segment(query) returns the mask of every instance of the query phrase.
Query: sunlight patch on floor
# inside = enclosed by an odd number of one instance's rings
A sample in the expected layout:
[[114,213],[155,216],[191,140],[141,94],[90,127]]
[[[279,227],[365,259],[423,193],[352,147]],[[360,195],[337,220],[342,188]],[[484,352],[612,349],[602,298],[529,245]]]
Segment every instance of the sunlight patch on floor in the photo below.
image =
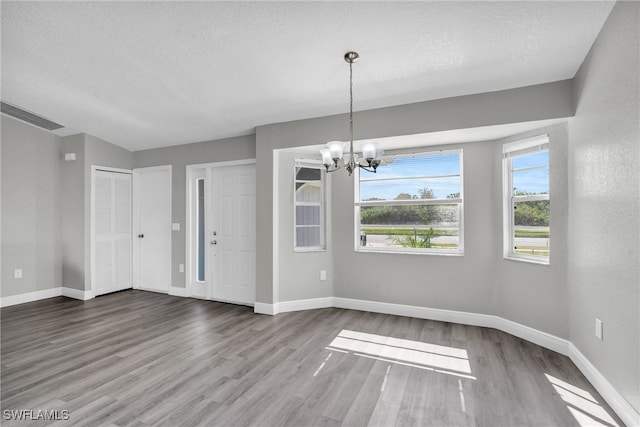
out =
[[587,391],[572,385],[548,374],[544,374],[555,390],[567,405],[568,409],[574,417],[580,426],[607,426],[620,427],[615,421],[604,409],[591,394]]
[[466,350],[457,348],[426,343],[412,340],[402,339],[348,330],[344,329],[340,332],[328,346],[328,350],[345,351],[356,355],[398,364],[476,379],[470,375],[471,370]]

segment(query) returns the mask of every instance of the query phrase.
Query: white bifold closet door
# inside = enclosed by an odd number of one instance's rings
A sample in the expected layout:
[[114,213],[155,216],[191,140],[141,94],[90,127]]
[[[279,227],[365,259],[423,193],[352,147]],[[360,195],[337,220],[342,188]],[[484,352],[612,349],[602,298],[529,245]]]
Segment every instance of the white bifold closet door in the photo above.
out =
[[96,169],[94,175],[92,192],[93,196],[93,231],[92,242],[93,291],[95,296],[125,289],[132,287],[132,226],[131,173],[125,173],[105,171]]

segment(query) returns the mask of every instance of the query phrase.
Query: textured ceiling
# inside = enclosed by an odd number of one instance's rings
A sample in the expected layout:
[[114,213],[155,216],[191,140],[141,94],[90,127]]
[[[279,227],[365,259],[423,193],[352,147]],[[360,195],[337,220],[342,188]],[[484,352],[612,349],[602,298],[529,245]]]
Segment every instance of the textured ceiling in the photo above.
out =
[[490,91],[573,78],[614,4],[610,1],[486,2],[62,2],[2,2],[2,99],[75,130],[86,132],[131,150],[135,150],[249,134],[259,125],[346,112],[348,108],[348,67],[342,58],[345,51],[356,50],[362,57],[354,67],[354,109],[359,110]]

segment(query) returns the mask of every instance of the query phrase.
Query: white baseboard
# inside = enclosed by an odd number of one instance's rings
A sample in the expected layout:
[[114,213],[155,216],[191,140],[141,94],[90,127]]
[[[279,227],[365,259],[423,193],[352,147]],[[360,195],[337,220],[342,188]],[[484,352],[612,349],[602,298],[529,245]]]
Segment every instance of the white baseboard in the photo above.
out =
[[10,296],[0,298],[0,307],[5,307],[50,298],[60,296],[62,295],[62,287],[57,287],[48,289],[26,293]]
[[396,315],[447,322],[458,323],[468,325],[488,327],[495,327],[497,317],[496,316],[448,310],[398,304],[334,297],[334,307],[349,309]]
[[568,356],[602,396],[621,419],[627,426],[640,426],[640,414],[631,405],[606,379],[584,355],[571,343],[569,343],[569,352]]
[[79,290],[72,288],[66,287],[62,287],[62,294],[63,296],[84,301],[91,299],[95,297],[92,290]]
[[59,296],[63,296],[84,301],[95,297],[91,290],[87,291],[78,290],[76,289],[62,286],[64,287],[51,288],[44,290],[31,292],[7,297],[0,298],[0,307],[4,307],[51,298]]
[[256,302],[254,305],[254,312],[258,314],[274,315],[277,314],[277,304],[272,304],[262,303]]
[[494,327],[502,331],[523,339],[551,350],[566,356],[569,356],[569,341],[558,337],[518,323],[502,318],[496,317],[498,324]]
[[335,298],[331,297],[325,297],[323,298],[318,298],[301,300],[285,301],[273,304],[260,303],[256,302],[254,305],[254,312],[260,314],[275,315],[279,313],[309,310],[322,308],[335,307]]
[[497,316],[482,314],[397,304],[336,297],[327,297],[311,299],[279,302],[274,304],[256,303],[254,309],[255,313],[274,315],[279,313],[331,307],[341,308],[426,319],[476,326],[494,328],[550,349],[564,355],[568,355],[568,341],[557,337]]
[[332,307],[336,306],[335,305],[335,298],[331,297],[326,297],[322,298],[318,298],[302,300],[292,301],[288,301],[280,302],[276,304],[277,308],[277,313],[298,311]]
[[564,355],[568,355],[568,341],[563,339],[497,316],[491,315],[422,307],[343,298],[335,297],[335,307],[411,317],[484,327],[494,328],[539,345]]
[[188,296],[186,287],[180,287],[170,286],[168,294],[174,296],[186,297]]

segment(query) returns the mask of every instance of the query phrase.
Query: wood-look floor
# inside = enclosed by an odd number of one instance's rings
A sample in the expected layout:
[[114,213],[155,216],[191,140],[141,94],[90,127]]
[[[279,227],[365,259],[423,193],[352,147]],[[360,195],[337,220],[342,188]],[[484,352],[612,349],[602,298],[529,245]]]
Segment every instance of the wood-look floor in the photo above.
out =
[[[7,410],[68,410],[70,419],[52,425],[181,426],[276,426],[563,426],[623,424],[568,358],[496,330],[396,316],[332,308],[267,316],[253,314],[252,308],[138,291],[125,291],[84,302],[60,297],[1,309],[1,406],[3,419]],[[18,423],[1,420],[3,425],[48,425],[43,421]]]

